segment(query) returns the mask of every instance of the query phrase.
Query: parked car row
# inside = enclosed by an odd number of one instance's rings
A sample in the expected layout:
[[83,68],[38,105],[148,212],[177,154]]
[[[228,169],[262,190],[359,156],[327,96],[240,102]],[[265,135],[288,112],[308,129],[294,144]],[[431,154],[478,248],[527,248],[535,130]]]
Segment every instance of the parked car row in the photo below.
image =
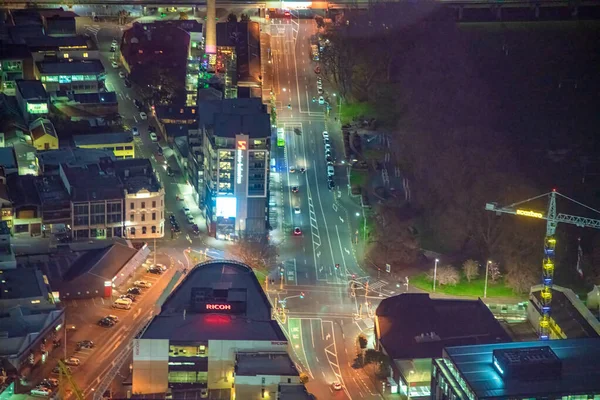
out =
[[332,147],[329,139],[329,135],[327,131],[323,131],[322,135],[324,144],[325,156],[326,161],[327,165],[327,171],[328,187],[331,191],[335,186],[334,178],[335,172],[333,163],[334,159],[332,152]]

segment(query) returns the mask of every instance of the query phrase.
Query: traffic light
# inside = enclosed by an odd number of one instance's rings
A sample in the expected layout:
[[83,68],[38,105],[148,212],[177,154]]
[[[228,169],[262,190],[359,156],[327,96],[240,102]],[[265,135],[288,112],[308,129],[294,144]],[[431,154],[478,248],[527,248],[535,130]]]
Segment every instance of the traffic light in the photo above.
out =
[[353,280],[354,279],[356,278],[356,274],[352,274],[351,276]]
[[304,292],[300,292],[300,298],[303,299],[305,295]]

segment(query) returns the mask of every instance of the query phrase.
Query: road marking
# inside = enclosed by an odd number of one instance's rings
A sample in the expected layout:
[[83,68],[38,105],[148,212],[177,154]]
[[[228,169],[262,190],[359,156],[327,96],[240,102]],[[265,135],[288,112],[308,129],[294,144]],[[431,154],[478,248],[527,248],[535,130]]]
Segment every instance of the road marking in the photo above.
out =
[[332,203],[332,207],[335,212],[339,211],[338,210],[338,208],[336,204],[334,203]]
[[343,222],[344,224],[344,220],[340,215],[339,218],[342,224]]

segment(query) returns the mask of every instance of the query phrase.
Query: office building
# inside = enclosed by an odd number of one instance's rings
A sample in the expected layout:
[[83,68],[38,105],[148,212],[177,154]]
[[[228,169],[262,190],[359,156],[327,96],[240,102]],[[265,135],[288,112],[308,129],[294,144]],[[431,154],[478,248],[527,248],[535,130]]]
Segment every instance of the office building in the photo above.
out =
[[195,191],[195,197],[206,218],[209,232],[219,239],[234,239],[239,237],[262,236],[267,234],[269,157],[271,132],[270,117],[260,99],[230,99],[200,102],[198,115],[199,127],[196,135],[188,134],[188,177]]
[[94,149],[100,149],[112,151],[117,159],[130,159],[135,158],[135,148],[133,135],[129,132],[118,132],[114,133],[95,134],[77,135],[73,135],[73,141],[74,145],[79,148]]
[[600,398],[600,338],[574,339],[451,347],[445,348],[442,357],[434,360],[431,375],[431,400],[467,399],[471,400],[492,399],[496,400],[529,399],[567,400]]
[[105,69],[100,60],[59,60],[55,61],[39,61],[35,63],[37,79],[41,80],[47,92],[53,94],[62,91],[69,93],[98,93],[100,89],[104,89]]
[[480,300],[462,300],[430,298],[428,294],[406,293],[384,299],[376,309],[375,318],[375,337],[377,348],[390,358],[390,378],[388,379],[392,392],[398,392],[412,398],[428,398],[430,394],[430,386],[432,359],[441,357],[443,348],[451,346],[510,342],[511,339],[486,305]]
[[268,398],[278,398],[278,393],[286,386],[301,386],[298,372],[288,354],[288,342],[277,321],[273,319],[271,305],[251,268],[241,263],[225,261],[209,261],[195,266],[162,304],[160,313],[155,316],[139,339],[134,339],[132,392],[144,397],[170,392],[175,399],[184,396],[196,396],[201,393],[210,398],[250,400]]

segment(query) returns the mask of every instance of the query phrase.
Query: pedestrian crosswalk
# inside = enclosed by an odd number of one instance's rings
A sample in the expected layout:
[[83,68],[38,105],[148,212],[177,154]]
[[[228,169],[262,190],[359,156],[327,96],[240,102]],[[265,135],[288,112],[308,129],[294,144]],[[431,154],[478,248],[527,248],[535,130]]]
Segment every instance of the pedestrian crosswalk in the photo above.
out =
[[94,36],[97,42],[97,35],[101,28],[100,25],[85,25],[84,28],[85,32],[90,35]]
[[384,280],[378,280],[372,283],[369,283],[369,291],[376,291],[380,290],[389,284],[390,283]]

